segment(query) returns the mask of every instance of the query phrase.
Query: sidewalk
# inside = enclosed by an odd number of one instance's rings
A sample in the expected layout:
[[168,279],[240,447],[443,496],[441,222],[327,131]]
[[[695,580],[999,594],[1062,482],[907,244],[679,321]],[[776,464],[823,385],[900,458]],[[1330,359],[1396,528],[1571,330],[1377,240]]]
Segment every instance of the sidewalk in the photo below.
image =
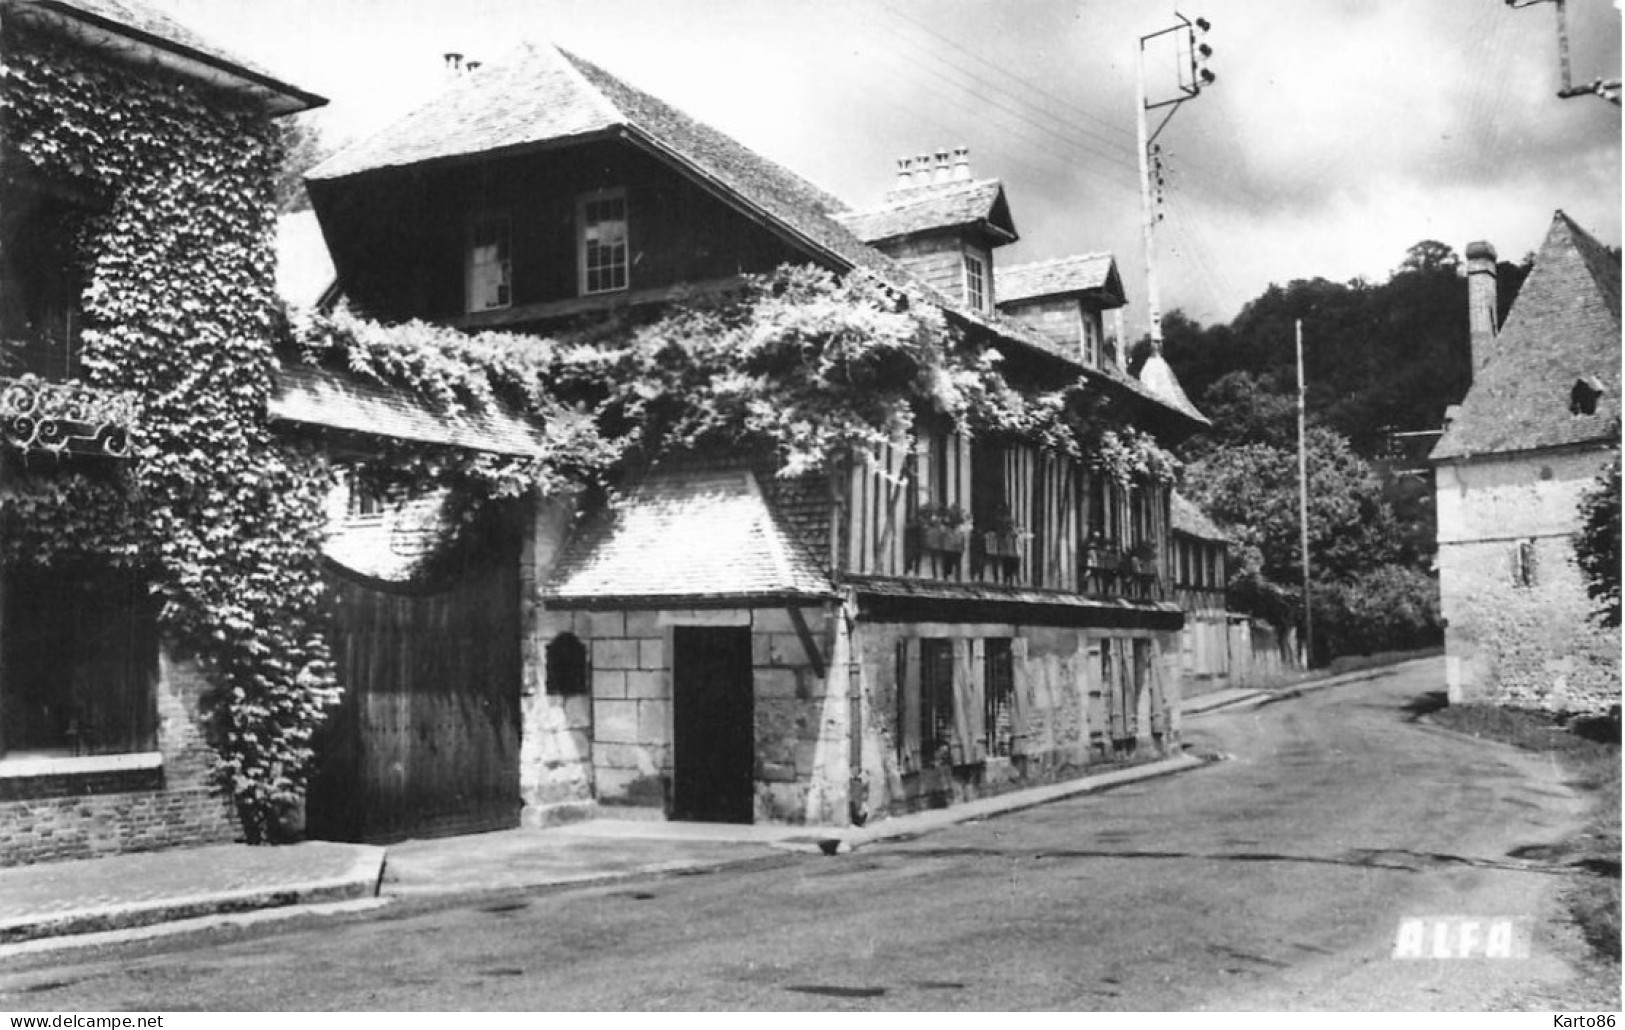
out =
[[1306,678],[1262,688],[1231,688],[1212,692],[1181,701],[1181,714],[1185,718],[1243,707],[1254,707],[1289,699],[1307,693],[1397,674],[1400,669],[1412,662],[1435,660],[1431,656],[1411,659],[1390,665],[1376,666],[1333,676],[1319,677],[1311,674]]
[[219,845],[14,867],[0,869],[0,946],[49,937],[125,930],[212,914],[286,906],[318,904],[375,896],[383,866],[384,848],[324,842],[307,842],[279,848]]

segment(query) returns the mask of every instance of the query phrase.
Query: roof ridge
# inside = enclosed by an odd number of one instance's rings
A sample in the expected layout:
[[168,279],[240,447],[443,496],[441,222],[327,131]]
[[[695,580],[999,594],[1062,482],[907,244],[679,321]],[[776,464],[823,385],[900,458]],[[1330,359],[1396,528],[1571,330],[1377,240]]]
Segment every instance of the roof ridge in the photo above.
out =
[[851,209],[851,214],[866,214],[881,211],[886,211],[939,199],[943,196],[958,192],[969,192],[973,189],[984,189],[995,186],[1002,191],[1004,182],[998,176],[979,179],[959,180],[922,187],[911,187],[904,191],[889,191],[883,195],[880,204],[869,207]]
[[609,115],[609,121],[632,122],[631,116],[614,103],[598,86],[590,81],[579,65],[584,64],[611,78],[615,77],[592,62],[557,44],[550,43],[546,45],[562,58],[567,72],[589,91],[591,100],[601,107],[600,113]]
[[1091,251],[1082,253],[1035,260],[1027,262],[1002,265],[999,269],[999,274],[1006,274],[1011,272],[1024,271],[1071,262],[1105,259],[1116,260],[1112,251]]

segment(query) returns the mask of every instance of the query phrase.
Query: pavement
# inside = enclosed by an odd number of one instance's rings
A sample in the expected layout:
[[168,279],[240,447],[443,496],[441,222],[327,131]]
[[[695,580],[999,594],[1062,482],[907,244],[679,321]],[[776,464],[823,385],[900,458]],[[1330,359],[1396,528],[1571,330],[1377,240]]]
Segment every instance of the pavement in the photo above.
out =
[[[350,911],[385,904],[391,898],[589,883],[762,861],[788,850],[836,855],[880,841],[911,838],[947,827],[1198,767],[1202,758],[1180,755],[939,809],[884,819],[862,827],[735,825],[601,818],[544,829],[525,828],[457,837],[408,841],[388,848],[317,841],[273,848],[230,844],[0,868],[0,959],[11,953],[115,942],[229,922],[249,922],[295,914]],[[1393,674],[1395,666],[1289,685],[1275,690],[1226,689],[1187,700],[1181,707],[1184,718],[1268,703],[1302,693]]]

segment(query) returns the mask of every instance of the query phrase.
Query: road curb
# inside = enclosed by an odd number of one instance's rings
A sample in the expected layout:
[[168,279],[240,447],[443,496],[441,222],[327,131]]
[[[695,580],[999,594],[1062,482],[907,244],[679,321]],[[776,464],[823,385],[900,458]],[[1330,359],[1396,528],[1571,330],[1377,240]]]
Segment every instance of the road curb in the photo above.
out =
[[770,846],[784,850],[830,854],[844,853],[879,842],[919,836],[957,824],[1025,810],[1053,802],[1190,770],[1209,764],[1204,760],[1185,753],[1173,757],[1055,784],[1022,790],[886,820],[873,826],[856,829],[835,829],[771,842]]
[[0,921],[0,946],[50,938],[62,938],[129,930],[220,915],[239,914],[258,910],[337,903],[377,897],[386,853],[381,847],[357,846],[347,869],[339,875],[315,880],[296,879],[246,888],[164,898],[126,904],[93,906],[74,910],[27,914]]

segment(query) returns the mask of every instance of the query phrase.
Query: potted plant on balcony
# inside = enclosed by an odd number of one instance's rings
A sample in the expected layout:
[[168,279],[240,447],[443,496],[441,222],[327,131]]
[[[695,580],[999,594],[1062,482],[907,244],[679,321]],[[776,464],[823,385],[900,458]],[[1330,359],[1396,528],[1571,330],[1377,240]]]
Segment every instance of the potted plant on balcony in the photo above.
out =
[[986,556],[1010,559],[1019,559],[1022,526],[1013,519],[1007,507],[1000,505],[993,517],[989,526],[983,533],[983,549]]
[[913,525],[918,534],[921,549],[925,551],[956,554],[963,552],[965,544],[965,527],[968,520],[963,510],[955,505],[923,505],[917,511]]
[[1155,543],[1148,539],[1142,539],[1134,544],[1128,552],[1132,565],[1132,570],[1135,574],[1145,576],[1156,576],[1158,572],[1157,565],[1158,551]]
[[1119,552],[1113,543],[1109,541],[1097,530],[1091,533],[1085,543],[1083,557],[1085,569],[1091,571],[1116,571],[1119,563]]

